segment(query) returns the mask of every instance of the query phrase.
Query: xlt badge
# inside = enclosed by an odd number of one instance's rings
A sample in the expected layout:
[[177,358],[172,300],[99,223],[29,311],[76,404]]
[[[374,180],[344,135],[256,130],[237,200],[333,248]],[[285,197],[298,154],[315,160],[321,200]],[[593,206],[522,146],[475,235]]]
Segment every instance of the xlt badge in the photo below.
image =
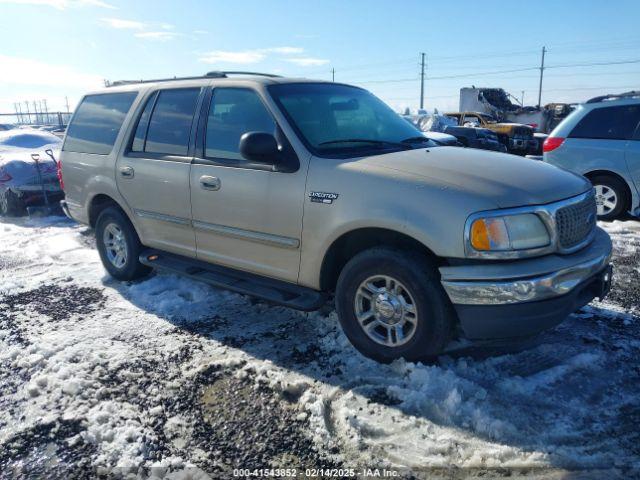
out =
[[311,191],[309,195],[311,202],[330,204],[340,196],[336,193],[322,192],[315,192]]

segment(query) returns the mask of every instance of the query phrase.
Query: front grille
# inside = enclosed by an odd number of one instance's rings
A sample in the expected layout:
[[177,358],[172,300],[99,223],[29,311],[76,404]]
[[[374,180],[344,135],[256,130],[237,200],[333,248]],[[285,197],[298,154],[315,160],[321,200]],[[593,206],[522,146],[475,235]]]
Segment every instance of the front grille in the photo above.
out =
[[592,191],[587,197],[573,204],[568,205],[559,209],[556,213],[556,219],[557,231],[560,248],[564,250],[569,250],[578,246],[586,240],[595,228],[596,224],[596,206],[594,193]]

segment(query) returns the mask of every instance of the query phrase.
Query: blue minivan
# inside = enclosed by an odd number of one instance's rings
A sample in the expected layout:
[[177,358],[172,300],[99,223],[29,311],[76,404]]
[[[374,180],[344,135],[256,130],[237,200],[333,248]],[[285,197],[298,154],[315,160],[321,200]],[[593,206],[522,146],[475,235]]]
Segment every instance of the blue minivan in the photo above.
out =
[[640,90],[617,95],[608,95],[594,98],[581,105],[558,125],[545,141],[543,148],[544,161],[585,176],[591,181],[595,188],[598,218],[604,220],[613,220],[627,213],[640,217]]

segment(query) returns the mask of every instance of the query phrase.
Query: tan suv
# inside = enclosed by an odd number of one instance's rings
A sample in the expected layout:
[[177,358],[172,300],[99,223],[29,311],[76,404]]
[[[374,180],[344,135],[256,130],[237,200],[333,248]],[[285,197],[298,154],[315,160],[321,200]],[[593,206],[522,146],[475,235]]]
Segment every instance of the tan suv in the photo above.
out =
[[477,341],[528,336],[554,325],[596,296],[603,298],[610,285],[611,240],[595,223],[595,203],[591,185],[583,178],[544,163],[486,151],[437,146],[368,91],[353,86],[264,75],[213,72],[203,77],[143,82],[122,82],[84,97],[69,124],[61,156],[66,212],[73,218],[95,227],[98,248],[106,270],[116,279],[129,280],[143,276],[155,267],[186,275],[203,282],[297,309],[312,310],[324,304],[329,293],[335,293],[337,312],[346,335],[363,354],[385,362],[400,357],[414,361],[439,354],[453,338],[461,335]]

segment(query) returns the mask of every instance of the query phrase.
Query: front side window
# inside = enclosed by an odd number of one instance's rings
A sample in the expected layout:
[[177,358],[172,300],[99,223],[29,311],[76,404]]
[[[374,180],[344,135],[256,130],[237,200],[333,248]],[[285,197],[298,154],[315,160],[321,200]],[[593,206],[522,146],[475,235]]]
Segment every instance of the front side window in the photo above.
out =
[[391,150],[410,149],[414,146],[431,147],[436,145],[429,140],[413,125],[406,121],[383,102],[367,91],[356,87],[326,83],[274,84],[268,88],[276,102],[284,112],[309,148],[317,155],[351,157],[367,154],[387,153]]
[[248,132],[259,132],[275,134],[276,128],[275,122],[255,91],[242,88],[215,88],[213,94],[207,121],[207,126],[205,140],[205,156],[211,158],[218,158],[238,160],[244,159],[239,151],[239,144],[241,136]]
[[189,89],[173,89],[160,91],[158,98],[151,114],[144,147],[144,152],[170,155],[187,156],[192,123],[200,91],[199,87]]
[[110,153],[127,114],[138,92],[120,92],[107,94],[89,95],[84,98],[75,113],[67,131],[63,150],[75,152],[106,155]]
[[628,105],[626,106],[619,106],[596,108],[585,115],[574,128],[568,137],[572,138],[624,140],[630,139],[637,126],[640,121],[640,105]]

